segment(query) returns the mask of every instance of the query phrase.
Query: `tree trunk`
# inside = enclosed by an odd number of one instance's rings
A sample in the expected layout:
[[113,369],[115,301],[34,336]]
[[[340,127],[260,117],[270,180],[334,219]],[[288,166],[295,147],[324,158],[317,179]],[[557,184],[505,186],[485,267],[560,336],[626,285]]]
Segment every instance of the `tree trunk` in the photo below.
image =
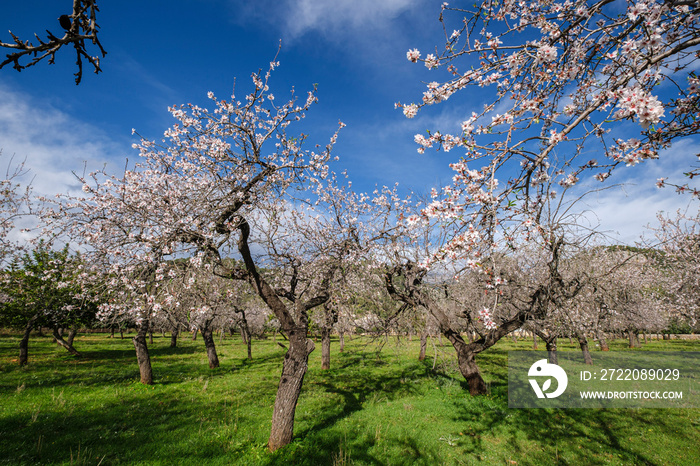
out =
[[472,396],[487,394],[488,390],[487,386],[480,373],[478,366],[475,361],[475,355],[473,352],[457,350],[459,370],[468,384],[469,391]]
[[663,336],[663,340],[670,340],[670,334],[668,334],[664,333]]
[[343,332],[339,332],[339,351],[342,353],[344,350],[345,343],[344,334]]
[[636,333],[632,330],[628,330],[629,348],[639,348],[640,344]]
[[329,370],[331,357],[330,353],[331,347],[331,328],[327,327],[323,327],[321,330],[322,344],[321,358],[322,362],[321,367],[322,370]]
[[242,318],[240,323],[241,337],[247,348],[247,359],[252,361],[252,346],[250,330],[248,326],[247,320],[245,319],[245,315],[243,314]]
[[600,330],[597,330],[597,339],[600,345],[601,350],[604,351],[609,351],[609,348],[604,332]]
[[77,329],[70,329],[69,332],[68,336],[66,340],[67,343],[72,346],[76,335],[77,335],[78,331]]
[[487,394],[488,390],[487,386],[480,373],[478,366],[475,361],[475,357],[476,353],[469,349],[467,345],[459,334],[451,329],[448,329],[443,332],[448,339],[452,344],[457,353],[459,370],[465,379],[468,385],[469,391],[472,396]]
[[245,333],[245,341],[247,348],[247,359],[252,361],[252,341],[250,329],[246,317],[244,310],[241,314],[241,326]]
[[148,332],[149,322],[145,319],[138,329],[137,334],[132,340],[136,351],[137,360],[139,367],[141,383],[148,385],[153,385],[153,377],[149,353],[147,346],[146,336]]
[[420,339],[420,350],[418,360],[421,361],[425,360],[426,356],[427,342],[428,333],[426,329],[421,332]]
[[120,338],[123,339],[124,339],[124,330],[122,329],[120,329]]
[[179,326],[175,326],[172,330],[171,332],[171,336],[170,347],[173,348],[177,347],[177,343],[179,332]]
[[584,363],[592,366],[593,362],[589,348],[587,339],[585,335],[579,335],[578,338],[579,343],[582,353],[583,353]]
[[110,327],[110,338],[114,338],[114,327]]
[[33,316],[27,324],[22,338],[20,342],[19,349],[20,349],[19,356],[19,365],[24,366],[28,364],[28,343],[30,335],[35,323],[38,316]]
[[533,335],[533,350],[537,350],[538,349],[538,345],[537,336],[533,331],[532,337]]
[[558,364],[557,345],[557,338],[555,337],[545,341],[546,347],[548,354],[548,362],[552,364]]
[[646,332],[643,332],[644,344],[647,344],[648,343],[647,334]]
[[198,332],[198,328],[195,328],[193,332],[192,333],[192,341],[195,341],[197,338]]
[[282,373],[275,400],[272,421],[271,432],[268,443],[268,447],[272,452],[292,441],[295,410],[302,386],[304,377],[308,367],[308,359],[310,354],[315,348],[313,341],[307,338],[306,331],[300,328],[288,331],[289,347],[284,359]]
[[53,336],[57,344],[61,346],[67,350],[71,354],[79,358],[81,355],[68,341],[64,340],[59,329],[55,328],[53,330]]
[[209,365],[210,368],[218,368],[220,364],[218,358],[216,351],[213,333],[213,331],[209,328],[202,329],[202,334],[206,348]]

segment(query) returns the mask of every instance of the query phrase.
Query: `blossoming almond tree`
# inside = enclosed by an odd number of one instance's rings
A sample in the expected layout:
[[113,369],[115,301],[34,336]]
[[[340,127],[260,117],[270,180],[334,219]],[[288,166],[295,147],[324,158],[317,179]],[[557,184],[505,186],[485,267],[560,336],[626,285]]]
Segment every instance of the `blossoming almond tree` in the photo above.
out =
[[[430,106],[452,99],[465,104],[465,117],[458,133],[432,130],[415,136],[419,153],[432,146],[460,152],[460,159],[451,165],[455,173],[452,185],[433,193],[434,201],[422,211],[423,216],[461,223],[463,233],[475,228],[485,241],[507,241],[515,229],[537,222],[537,213],[547,197],[560,195],[560,189],[546,190],[547,182],[553,179],[562,187],[571,187],[590,175],[601,181],[611,176],[617,167],[656,158],[675,141],[698,134],[698,93],[700,82],[694,71],[698,62],[700,7],[697,3],[678,0],[652,1],[573,0],[555,1],[489,0],[452,7],[444,2],[440,18],[445,34],[445,46],[424,56],[417,48],[407,51],[407,60],[425,65],[429,70],[447,70],[430,83],[419,102],[397,104],[410,119]],[[700,192],[688,182],[663,178],[659,184],[674,184],[679,191]],[[470,251],[456,235],[448,249],[468,257]],[[699,172],[689,159],[687,175],[692,179]],[[479,89],[477,106],[469,89]]]
[[[353,230],[341,222],[330,228],[322,213],[325,197],[321,184],[328,174],[328,163],[337,135],[337,131],[326,146],[311,150],[304,149],[307,134],[289,135],[287,129],[289,125],[304,118],[305,113],[316,100],[315,92],[310,92],[302,105],[293,97],[280,105],[268,87],[271,73],[279,64],[273,61],[266,73],[253,73],[253,90],[240,101],[234,94],[230,99],[219,99],[209,92],[214,111],[191,104],[169,108],[177,123],[165,132],[162,144],[142,138],[134,147],[139,150],[140,160],[119,177],[99,172],[83,179],[85,196],[71,199],[54,211],[53,216],[64,220],[72,233],[90,247],[89,253],[108,261],[115,287],[134,282],[133,275],[148,270],[134,296],[141,296],[141,305],[128,307],[146,326],[150,316],[164,307],[170,298],[160,292],[160,284],[167,280],[166,258],[190,257],[190,265],[204,267],[211,264],[213,273],[226,279],[247,281],[275,315],[289,340],[274,408],[269,447],[273,450],[291,442],[295,409],[314,343],[307,338],[309,310],[324,303],[328,298],[327,288],[340,256],[349,246]],[[294,199],[294,195],[309,195],[310,201]],[[284,270],[281,276],[270,275],[267,270]],[[312,264],[324,264],[314,269]]]
[[[28,172],[24,167],[24,163],[14,164],[12,159],[10,159],[4,178],[0,180],[0,265],[5,265],[17,257],[22,248],[17,242],[12,240],[12,233],[16,231],[16,223],[19,218],[31,212],[31,186],[23,186],[19,179]],[[2,155],[2,151],[0,149],[0,159]]]
[[700,321],[700,211],[694,212],[688,210],[676,212],[675,216],[658,214],[659,225],[655,229],[656,236],[660,243],[663,253],[656,257],[659,267],[667,278],[668,300],[675,317],[688,323],[692,329],[698,328]]

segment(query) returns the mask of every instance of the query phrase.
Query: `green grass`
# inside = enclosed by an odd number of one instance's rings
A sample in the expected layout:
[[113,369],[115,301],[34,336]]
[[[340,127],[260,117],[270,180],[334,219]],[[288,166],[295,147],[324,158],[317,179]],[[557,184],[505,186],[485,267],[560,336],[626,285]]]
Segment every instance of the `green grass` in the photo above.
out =
[[[103,335],[80,335],[74,345],[85,355],[77,360],[46,338],[33,338],[30,343],[30,365],[24,369],[17,366],[17,336],[0,337],[0,464],[251,464],[270,465],[395,464],[576,465],[687,465],[700,464],[700,409],[517,410],[507,408],[507,350],[531,348],[531,342],[504,341],[477,359],[492,390],[489,396],[470,398],[454,365],[452,347],[430,346],[428,360],[417,362],[418,342],[389,340],[384,346],[357,337],[339,354],[337,342],[333,343],[332,370],[320,371],[320,347],[313,353],[297,410],[294,442],[273,454],[266,450],[272,410],[284,350],[269,340],[253,342],[254,361],[245,361],[245,347],[239,339],[228,339],[217,346],[223,367],[209,370],[202,340],[180,339],[178,348],[169,348],[169,338],[156,337],[150,348],[156,384],[152,388],[140,384],[131,339],[110,339]],[[700,342],[676,341],[649,342],[642,350],[700,350]],[[611,349],[624,349],[624,341],[615,341]],[[576,348],[562,343],[563,350]]]

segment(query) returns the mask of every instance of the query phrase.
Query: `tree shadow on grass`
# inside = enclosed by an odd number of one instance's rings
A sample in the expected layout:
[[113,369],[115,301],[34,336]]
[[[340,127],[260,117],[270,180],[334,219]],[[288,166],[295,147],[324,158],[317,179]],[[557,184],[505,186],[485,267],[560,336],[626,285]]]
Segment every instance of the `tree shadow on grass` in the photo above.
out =
[[658,415],[659,410],[603,409],[521,409],[507,408],[507,389],[504,398],[469,398],[455,404],[454,419],[462,425],[462,431],[454,435],[463,435],[466,440],[461,447],[465,455],[479,458],[489,453],[494,437],[507,438],[508,446],[515,456],[530,458],[531,464],[589,465],[618,464],[651,465],[662,464],[690,464],[679,458],[661,463],[655,461],[649,453],[641,452],[638,445],[632,446],[632,440],[649,427],[662,430],[675,437],[687,436],[688,445],[694,439],[686,432],[677,433],[678,425],[668,424],[667,417]]
[[305,380],[306,390],[314,389],[331,396],[324,408],[313,413],[311,422],[300,426],[299,413],[305,403],[303,391],[297,413],[297,422],[295,426],[295,439],[292,444],[274,453],[265,464],[273,465],[280,464],[320,465],[340,463],[350,457],[352,461],[364,464],[386,464],[386,460],[369,452],[383,442],[389,442],[393,450],[400,450],[405,464],[436,464],[441,462],[436,449],[420,446],[418,440],[410,436],[389,439],[367,434],[366,426],[350,426],[340,431],[334,426],[368,406],[389,402],[400,397],[416,395],[419,391],[411,381],[431,375],[430,370],[416,361],[403,368],[400,372],[393,372],[378,376],[375,368],[387,362],[377,358],[375,353],[347,352],[332,363],[331,371],[310,371]]

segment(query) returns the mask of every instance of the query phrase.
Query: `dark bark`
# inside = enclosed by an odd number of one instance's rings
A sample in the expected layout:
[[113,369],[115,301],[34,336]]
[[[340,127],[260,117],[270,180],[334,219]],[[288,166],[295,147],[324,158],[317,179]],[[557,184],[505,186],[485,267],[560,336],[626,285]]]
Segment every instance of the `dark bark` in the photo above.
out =
[[38,318],[38,314],[33,316],[26,325],[24,333],[19,346],[19,365],[24,366],[28,364],[28,345],[30,334]]
[[[65,341],[61,333],[58,328],[53,328],[53,336],[57,344],[61,346],[67,350],[71,354],[77,357],[81,357],[81,354],[72,346],[72,342]],[[74,330],[70,331],[74,333]]]
[[192,333],[192,341],[195,341],[197,338],[198,333],[198,329],[196,328]]
[[111,327],[110,330],[110,338],[114,338],[114,327]]
[[213,333],[212,329],[207,327],[207,328],[202,329],[202,335],[206,348],[209,365],[210,368],[218,368],[220,364],[218,358],[216,351]]
[[66,340],[67,343],[72,346],[76,335],[77,335],[78,332],[77,329],[70,329],[69,332],[68,336]]
[[472,348],[473,344],[467,344],[459,334],[450,329],[443,332],[448,339],[452,344],[457,353],[459,371],[465,379],[467,383],[470,394],[474,396],[488,393],[488,388],[480,373],[478,366],[475,360],[476,353]]
[[170,347],[173,348],[177,347],[177,343],[179,332],[179,328],[180,327],[176,326],[172,329],[171,334],[171,336]]
[[584,359],[584,363],[588,365],[592,365],[593,363],[587,339],[585,335],[579,335],[578,338],[579,343]]
[[141,380],[141,383],[148,385],[153,385],[153,377],[151,364],[148,350],[146,337],[148,332],[149,323],[148,320],[144,320],[142,324],[138,328],[137,335],[132,339],[136,352],[137,360],[139,368]]
[[153,345],[153,332],[151,331],[149,331],[149,344]]
[[278,388],[273,411],[271,432],[268,443],[269,450],[273,451],[290,443],[293,435],[294,417],[296,407],[302,386],[304,377],[308,367],[308,356],[315,348],[313,341],[307,338],[307,329],[299,328],[288,332],[289,348],[284,358],[282,374]]
[[420,349],[419,353],[418,360],[421,361],[425,360],[426,356],[427,342],[428,333],[426,329],[421,332],[420,339]]
[[[289,348],[286,352],[273,410],[271,429],[268,445],[269,450],[274,451],[290,443],[292,439],[295,413],[305,374],[307,370],[309,354],[314,350],[314,343],[308,339],[308,311],[328,301],[329,297],[328,290],[334,268],[330,269],[325,276],[319,293],[303,302],[294,293],[296,279],[291,280],[289,292],[281,294],[270,286],[259,273],[248,244],[250,228],[245,219],[239,217],[239,234],[238,249],[244,261],[245,269],[231,269],[231,278],[244,277],[279,320],[281,329],[288,336]],[[280,297],[285,297],[293,303],[294,311],[292,313]],[[228,219],[222,216],[222,224]]]
[[538,345],[537,336],[533,331],[533,350],[537,350],[538,349]]

